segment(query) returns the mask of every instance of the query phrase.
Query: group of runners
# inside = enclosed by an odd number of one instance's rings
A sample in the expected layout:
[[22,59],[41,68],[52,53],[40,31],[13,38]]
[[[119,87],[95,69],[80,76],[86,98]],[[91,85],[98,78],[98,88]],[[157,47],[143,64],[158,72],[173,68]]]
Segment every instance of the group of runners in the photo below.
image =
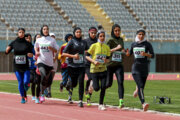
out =
[[[73,89],[79,84],[79,101],[78,106],[83,108],[83,95],[85,94],[87,101],[87,105],[90,106],[91,104],[91,98],[93,91],[100,91],[99,102],[98,110],[106,110],[104,103],[104,99],[106,90],[112,86],[113,82],[113,74],[115,74],[117,79],[118,86],[119,102],[119,108],[124,108],[124,74],[123,59],[125,55],[127,56],[134,55],[134,61],[132,67],[132,75],[136,83],[136,89],[133,94],[134,98],[135,97],[139,96],[142,106],[143,110],[147,111],[149,104],[145,103],[144,94],[144,89],[147,78],[149,71],[149,65],[150,61],[149,59],[154,57],[153,47],[145,38],[146,33],[144,29],[138,29],[136,33],[136,37],[134,42],[132,44],[130,50],[124,48],[124,43],[123,38],[120,37],[121,31],[121,27],[117,24],[112,25],[111,37],[107,40],[105,40],[105,31],[102,29],[98,29],[95,27],[90,27],[88,32],[89,36],[85,41],[82,37],[82,30],[78,27],[74,28],[73,33],[65,35],[65,43],[59,48],[56,42],[55,38],[55,34],[49,32],[49,28],[47,25],[43,25],[40,31],[40,34],[36,34],[32,44],[32,38],[30,34],[25,34],[25,28],[18,28],[18,37],[12,42],[7,46],[5,53],[7,54],[14,50],[14,69],[18,82],[18,86],[21,97],[21,103],[26,103],[27,99],[26,92],[30,86],[30,81],[31,83],[32,100],[35,100],[35,103],[42,103],[45,101],[45,97],[51,97],[51,85],[58,65],[56,60],[60,60],[61,64],[61,68],[62,82],[60,82],[60,91],[62,92],[65,87],[69,94],[68,102],[73,104],[72,97],[73,93]],[[87,74],[88,79],[84,90],[84,82],[85,74]]]

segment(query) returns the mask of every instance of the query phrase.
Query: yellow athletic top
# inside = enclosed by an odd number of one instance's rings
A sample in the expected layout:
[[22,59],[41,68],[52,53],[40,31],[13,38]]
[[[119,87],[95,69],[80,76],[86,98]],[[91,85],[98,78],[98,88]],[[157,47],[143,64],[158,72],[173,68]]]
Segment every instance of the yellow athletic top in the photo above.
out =
[[88,51],[89,54],[91,55],[92,59],[97,61],[101,63],[99,65],[95,65],[92,63],[91,62],[90,73],[92,73],[103,72],[107,70],[106,64],[104,62],[103,58],[106,58],[108,56],[109,58],[110,54],[110,50],[109,46],[103,43],[103,44],[98,42],[93,44],[92,44]]

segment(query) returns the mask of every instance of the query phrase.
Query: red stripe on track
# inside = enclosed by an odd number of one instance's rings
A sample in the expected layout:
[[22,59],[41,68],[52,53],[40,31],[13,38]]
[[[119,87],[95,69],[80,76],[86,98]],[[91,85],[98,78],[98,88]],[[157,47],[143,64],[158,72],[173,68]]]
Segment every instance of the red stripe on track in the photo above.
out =
[[0,118],[3,120],[54,120],[161,120],[180,120],[180,117],[176,116],[171,116],[167,115],[157,114],[145,112],[139,112],[123,110],[108,108],[107,111],[98,111],[97,106],[93,106],[89,107],[85,106],[84,108],[79,108],[76,103],[72,104],[69,104],[65,102],[61,101],[51,100],[46,100],[46,102],[42,104],[35,104],[33,101],[32,102],[30,96],[28,102],[29,103],[23,104],[20,103],[20,96],[0,93]]

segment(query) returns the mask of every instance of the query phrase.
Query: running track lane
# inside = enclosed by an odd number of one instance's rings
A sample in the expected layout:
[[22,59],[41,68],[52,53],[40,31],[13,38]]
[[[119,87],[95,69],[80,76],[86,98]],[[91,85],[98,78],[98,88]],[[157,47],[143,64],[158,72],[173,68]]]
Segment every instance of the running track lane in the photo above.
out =
[[144,112],[137,112],[133,111],[121,110],[110,108],[107,109],[107,111],[99,111],[96,106],[86,107],[86,106],[83,108],[79,108],[76,103],[72,104],[68,104],[68,103],[62,101],[52,100],[46,100],[46,102],[42,104],[35,104],[35,103],[31,101],[31,97],[27,97],[29,98],[28,103],[24,104],[20,104],[20,97],[19,95],[15,95],[0,93],[0,120],[180,120],[180,117],[167,115],[159,114]]

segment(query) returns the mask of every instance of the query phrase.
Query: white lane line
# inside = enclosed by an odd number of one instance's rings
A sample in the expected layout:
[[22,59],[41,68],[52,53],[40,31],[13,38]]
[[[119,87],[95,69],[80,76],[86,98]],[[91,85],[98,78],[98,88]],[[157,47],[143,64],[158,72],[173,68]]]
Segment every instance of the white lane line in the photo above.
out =
[[[180,117],[180,114],[173,113],[163,112],[162,112],[151,110],[146,111],[149,113],[158,114],[171,116],[175,116]],[[121,110],[133,111],[142,112],[143,112],[143,110],[135,108],[126,107]],[[68,101],[64,99],[53,98],[46,98],[47,100],[62,101]],[[16,95],[20,95],[15,93],[0,92],[0,94]],[[117,106],[107,105],[106,104],[107,107],[112,108],[119,109]],[[96,106],[99,104],[97,103],[92,103],[92,105]],[[80,101],[73,101],[74,103],[78,103]],[[85,101],[84,103],[86,103]]]

